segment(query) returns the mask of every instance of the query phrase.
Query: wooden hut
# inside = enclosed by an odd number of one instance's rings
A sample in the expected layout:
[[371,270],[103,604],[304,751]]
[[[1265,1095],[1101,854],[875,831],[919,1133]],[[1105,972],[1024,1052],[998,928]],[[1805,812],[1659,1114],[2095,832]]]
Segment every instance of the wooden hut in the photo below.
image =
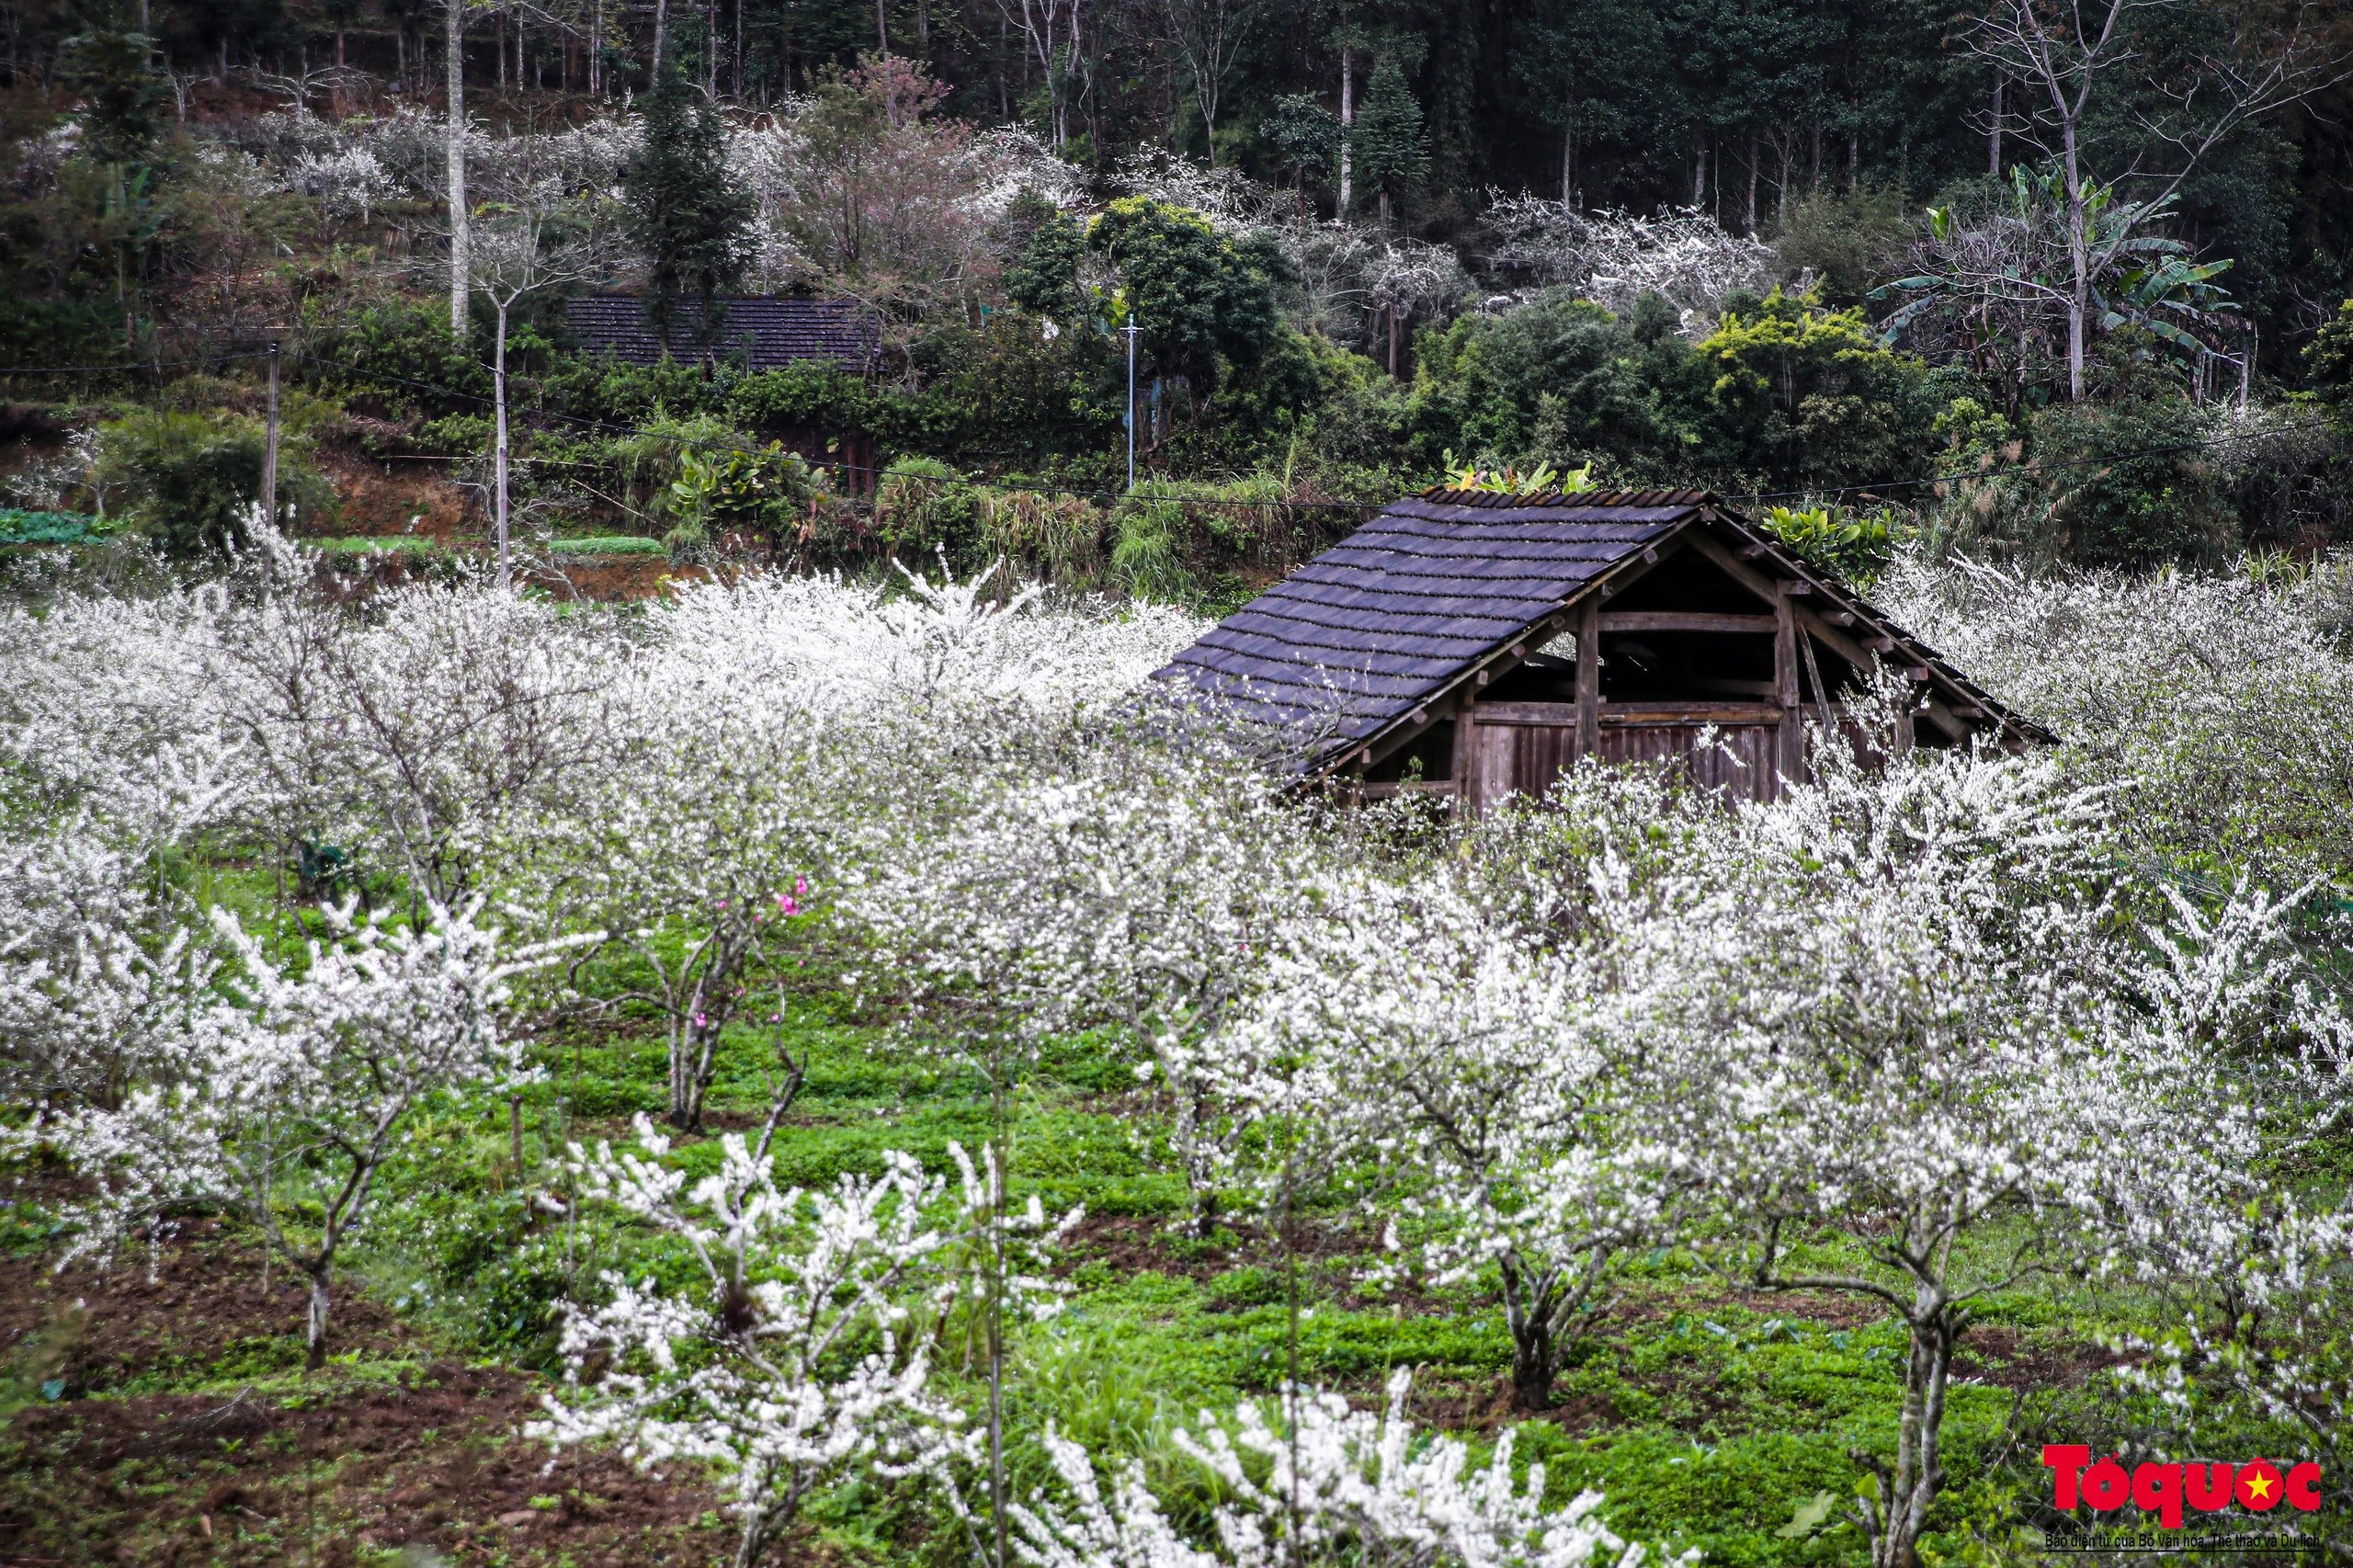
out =
[[1835,733],[1852,733],[1841,694],[1874,665],[1893,665],[1910,683],[1902,744],[1958,745],[1983,735],[2015,747],[2052,738],[2006,710],[1901,626],[1704,492],[1656,490],[1511,494],[1436,488],[1401,501],[1213,628],[1161,673],[1188,681],[1233,711],[1299,735],[1303,775],[1370,800],[1411,791],[1454,798],[1473,812],[1513,792],[1539,796],[1579,757],[1680,760],[1704,783],[1765,801],[1803,770],[1807,718]]

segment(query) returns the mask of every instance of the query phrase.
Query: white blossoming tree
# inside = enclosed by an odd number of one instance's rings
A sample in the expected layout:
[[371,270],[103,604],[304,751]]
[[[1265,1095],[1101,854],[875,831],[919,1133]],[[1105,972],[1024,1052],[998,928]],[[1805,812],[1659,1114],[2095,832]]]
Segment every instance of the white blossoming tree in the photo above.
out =
[[[879,1176],[845,1176],[826,1191],[779,1188],[768,1150],[774,1124],[754,1143],[733,1132],[722,1138],[720,1168],[697,1182],[663,1162],[670,1144],[641,1117],[638,1152],[572,1149],[585,1199],[602,1202],[681,1243],[694,1260],[695,1283],[677,1291],[608,1275],[606,1302],[571,1312],[563,1339],[567,1387],[530,1433],[558,1445],[612,1439],[638,1463],[709,1462],[728,1474],[742,1523],[735,1564],[752,1568],[796,1519],[810,1495],[864,1464],[893,1476],[923,1474],[954,1489],[950,1467],[973,1450],[961,1410],[931,1387],[933,1347],[947,1315],[971,1290],[959,1263],[970,1254],[975,1221],[998,1206],[993,1180],[954,1150],[963,1180],[958,1195],[902,1152],[886,1152]],[[1025,1264],[1011,1281],[1024,1304],[1050,1311],[1057,1291],[1041,1268],[1042,1253],[1077,1216],[1051,1226],[1035,1201],[1013,1224]]]
[[75,812],[47,829],[0,842],[0,1091],[22,1105],[112,1109],[141,1082],[172,1081],[184,1071],[209,1017],[212,957],[180,924],[178,900],[156,888],[149,858],[124,851],[97,832],[88,812]]
[[1557,1368],[1622,1254],[1657,1234],[1670,1209],[1672,1159],[1630,1115],[1629,1079],[1608,1056],[1608,1036],[1580,1025],[1576,969],[1481,909],[1437,867],[1413,880],[1352,871],[1325,878],[1272,938],[1270,965],[1257,994],[1212,1060],[1237,1077],[1227,1092],[1246,1096],[1254,1085],[1279,1085],[1290,1111],[1325,1147],[1377,1157],[1401,1182],[1408,1227],[1391,1226],[1392,1245],[1410,1244],[1422,1267],[1439,1284],[1478,1279],[1491,1268],[1514,1347],[1510,1388],[1519,1409],[1546,1410]]
[[[1843,1292],[1879,1302],[1910,1336],[1895,1453],[1857,1453],[1875,1480],[1859,1506],[1876,1568],[1910,1568],[1931,1505],[1946,1483],[1939,1439],[1955,1346],[1987,1297],[2042,1273],[2132,1267],[2152,1236],[2230,1209],[2261,1145],[2242,1093],[2183,1032],[2118,1005],[2126,912],[2091,858],[2103,831],[2097,797],[2061,788],[2053,763],[1944,758],[1872,775],[1843,771],[1748,818],[1749,859],[1714,858],[1622,914],[1613,936],[1628,1047],[1666,1081],[1672,1138],[1714,1201],[1733,1265],[1754,1289]],[[1835,1262],[1813,1244],[1833,1229],[1858,1238],[1859,1253]]]
[[237,977],[223,985],[232,1001],[210,1007],[188,1039],[175,1076],[138,1087],[116,1109],[85,1108],[55,1123],[50,1134],[98,1188],[80,1210],[85,1232],[69,1256],[104,1253],[165,1202],[186,1198],[232,1202],[243,1210],[273,1249],[308,1279],[307,1365],[324,1365],[334,1272],[347,1242],[368,1221],[375,1181],[409,1114],[438,1093],[514,1085],[530,1071],[523,1049],[498,1027],[512,979],[559,956],[547,946],[502,952],[499,932],[477,924],[478,907],[433,911],[428,923],[410,929],[356,915],[349,903],[323,910],[331,939],[311,942],[306,966],[289,967],[227,912],[214,911],[214,928]]

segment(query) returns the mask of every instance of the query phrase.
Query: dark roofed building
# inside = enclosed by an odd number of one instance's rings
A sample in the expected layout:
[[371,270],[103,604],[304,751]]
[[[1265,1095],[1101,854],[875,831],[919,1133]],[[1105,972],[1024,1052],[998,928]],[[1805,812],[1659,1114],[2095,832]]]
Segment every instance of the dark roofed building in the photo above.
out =
[[[752,370],[773,370],[802,360],[829,360],[856,374],[872,370],[880,353],[880,320],[870,307],[855,301],[745,297],[722,297],[718,326],[707,346],[701,338],[701,302],[691,295],[675,301],[668,337],[668,358],[688,362],[745,353]],[[593,295],[572,298],[564,303],[568,325],[588,358],[609,353],[624,363],[650,367],[665,358],[664,338],[655,330],[645,298],[624,295]]]
[[1899,744],[1961,744],[1982,733],[2018,745],[2051,737],[2005,709],[1900,626],[1702,491],[1629,491],[1520,495],[1438,488],[1403,500],[1210,631],[1160,674],[1188,681],[1234,712],[1299,734],[1303,772],[1376,797],[1406,791],[1452,796],[1472,811],[1513,792],[1538,796],[1583,755],[1615,760],[1682,759],[1703,782],[1763,800],[1803,769],[1806,718],[1834,732],[1852,729],[1843,693],[1881,663],[1904,673],[1911,695]]

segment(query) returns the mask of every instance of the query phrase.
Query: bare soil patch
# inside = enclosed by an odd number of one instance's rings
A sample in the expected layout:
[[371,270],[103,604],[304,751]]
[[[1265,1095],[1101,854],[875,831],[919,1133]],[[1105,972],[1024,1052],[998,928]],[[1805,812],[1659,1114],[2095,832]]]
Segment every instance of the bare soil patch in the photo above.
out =
[[300,1375],[302,1293],[216,1221],[195,1219],[162,1244],[150,1279],[144,1257],[128,1257],[106,1277],[83,1268],[55,1274],[41,1256],[0,1257],[0,1344],[10,1400],[26,1402],[0,1422],[0,1564],[358,1564],[364,1548],[426,1547],[449,1562],[620,1568],[724,1561],[734,1534],[719,1495],[697,1471],[648,1475],[607,1451],[555,1453],[520,1432],[539,1412],[545,1383],[514,1369],[474,1366],[433,1350],[383,1308],[356,1296],[337,1301],[330,1348],[357,1361]]

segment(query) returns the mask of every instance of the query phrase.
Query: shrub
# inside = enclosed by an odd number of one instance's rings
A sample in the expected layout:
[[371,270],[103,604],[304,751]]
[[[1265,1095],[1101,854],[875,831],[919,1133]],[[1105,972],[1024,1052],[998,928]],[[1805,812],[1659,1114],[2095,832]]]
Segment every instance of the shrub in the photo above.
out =
[[[267,435],[259,422],[240,416],[142,410],[100,427],[99,483],[110,493],[123,496],[123,514],[166,555],[182,560],[220,553],[245,545],[259,510]],[[301,465],[297,442],[282,443],[279,457],[279,505],[288,510],[324,511],[332,495],[323,480]]]
[[941,552],[960,575],[987,565],[981,557],[981,500],[948,464],[928,457],[902,457],[886,468],[878,486],[874,506],[875,536],[888,550],[927,556]]
[[1728,309],[1719,328],[1693,350],[1712,378],[1711,395],[1722,444],[1714,455],[1718,467],[1761,475],[1776,489],[1900,478],[1917,471],[1927,450],[1938,403],[1924,361],[1883,348],[1858,309],[1823,310],[1818,293],[1793,295],[1776,289],[1751,310]]
[[1834,506],[1796,509],[1775,505],[1759,518],[1762,528],[1813,565],[1866,591],[1883,574],[1893,559],[1894,537],[1887,511],[1859,512]]
[[98,542],[110,529],[109,521],[83,515],[0,507],[0,545],[68,545]]
[[313,335],[308,367],[327,390],[369,397],[394,415],[476,407],[470,400],[492,395],[491,373],[467,344],[452,341],[445,306],[417,302],[370,304],[353,311],[347,304],[316,298],[305,305],[305,323]]

